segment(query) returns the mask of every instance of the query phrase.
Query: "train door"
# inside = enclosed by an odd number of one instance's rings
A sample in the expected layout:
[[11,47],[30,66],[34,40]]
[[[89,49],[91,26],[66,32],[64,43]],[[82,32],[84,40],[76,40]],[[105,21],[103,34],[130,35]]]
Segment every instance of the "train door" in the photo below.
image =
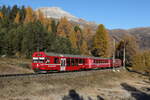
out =
[[92,68],[92,59],[89,58],[88,61],[89,68]]
[[66,58],[61,58],[61,62],[60,71],[65,71],[66,69]]

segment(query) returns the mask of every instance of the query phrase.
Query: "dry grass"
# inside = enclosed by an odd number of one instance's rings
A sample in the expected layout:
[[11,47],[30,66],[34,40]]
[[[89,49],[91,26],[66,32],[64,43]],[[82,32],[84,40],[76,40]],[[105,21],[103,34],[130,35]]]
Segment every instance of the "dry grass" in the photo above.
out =
[[[126,83],[137,88],[137,89],[141,89],[149,87],[149,83],[145,83],[143,80],[149,81],[147,77],[146,77],[131,73],[124,71],[119,72],[105,71],[107,72],[103,71],[89,72],[88,70],[87,74],[83,75],[79,75],[78,71],[77,73],[78,75],[73,74],[61,76],[62,75],[52,76],[45,76],[31,77],[5,78],[1,78],[0,81],[0,98],[8,100],[10,99],[15,100],[63,100],[63,99],[63,98],[68,96],[68,92],[73,89],[78,95],[84,98],[84,100],[88,100],[92,99],[93,100],[97,100],[98,97],[101,97],[107,100],[133,100],[134,98],[130,96],[130,93],[124,89],[123,88],[120,84],[125,83]],[[65,100],[73,100],[71,99],[64,99]]]
[[0,74],[14,74],[25,73],[29,73],[33,72],[31,69],[31,60],[29,59],[21,59],[17,58],[19,59],[5,58],[0,58]]

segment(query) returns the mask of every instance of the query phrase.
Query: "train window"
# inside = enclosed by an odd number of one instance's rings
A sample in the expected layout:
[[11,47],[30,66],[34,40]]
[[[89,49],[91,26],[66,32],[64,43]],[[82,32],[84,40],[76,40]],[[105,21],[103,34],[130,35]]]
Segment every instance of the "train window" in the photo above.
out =
[[102,63],[101,59],[100,62],[101,63]]
[[106,63],[107,63],[106,59],[105,62]]
[[83,59],[83,65],[85,63],[85,59]]
[[67,66],[70,66],[70,58],[67,58]]
[[83,62],[83,60],[81,59],[79,59],[79,63],[82,64]]
[[95,63],[96,63],[95,59],[94,62]]
[[96,63],[98,63],[98,60],[96,60]]
[[75,65],[78,66],[78,59],[75,59]]
[[38,62],[39,63],[44,63],[45,58],[43,57],[39,57]]
[[71,65],[74,66],[75,64],[75,59],[71,59]]
[[57,64],[59,63],[59,58],[54,58],[54,63]]

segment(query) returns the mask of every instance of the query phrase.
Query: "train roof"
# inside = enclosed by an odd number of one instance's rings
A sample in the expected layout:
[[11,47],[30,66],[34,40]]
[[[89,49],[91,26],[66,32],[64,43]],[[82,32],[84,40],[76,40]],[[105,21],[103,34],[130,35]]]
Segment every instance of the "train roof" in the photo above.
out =
[[100,59],[110,59],[112,58],[107,58],[95,57],[91,56],[79,55],[65,54],[61,54],[49,52],[45,52],[46,55],[51,56],[65,57],[70,57],[83,58],[87,58]]

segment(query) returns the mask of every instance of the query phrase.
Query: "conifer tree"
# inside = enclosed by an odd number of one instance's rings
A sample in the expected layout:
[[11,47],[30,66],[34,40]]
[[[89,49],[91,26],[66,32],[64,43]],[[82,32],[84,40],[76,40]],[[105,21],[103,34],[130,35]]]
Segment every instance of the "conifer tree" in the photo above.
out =
[[24,22],[26,24],[30,22],[34,22],[35,20],[35,15],[33,10],[31,10],[33,9],[29,7],[25,9],[26,13],[26,14]]
[[82,32],[81,28],[77,25],[74,27],[75,35],[76,33],[77,42],[77,46],[80,51],[81,47],[83,39]]
[[71,32],[69,38],[71,42],[72,46],[72,47],[77,49],[77,37],[75,33],[76,32]]
[[83,36],[85,40],[89,40],[90,39],[92,34],[92,30],[91,27],[84,27],[83,32]]
[[73,28],[71,24],[67,19],[68,18],[63,17],[65,18],[61,18],[57,28],[57,34],[60,36],[67,37],[68,38],[70,33],[73,31]]
[[3,14],[4,13],[0,12],[0,18],[3,18]]
[[25,8],[26,7],[22,6],[19,12],[20,12],[20,20],[22,24],[24,22],[26,13]]
[[51,22],[51,29],[52,33],[56,34],[57,33],[57,29],[58,25],[54,19],[52,19]]
[[88,46],[86,41],[84,40],[82,40],[82,42],[80,50],[81,54],[85,55],[89,55]]
[[16,15],[15,20],[14,18],[14,23],[15,23],[19,24],[20,20],[20,16],[19,11]]
[[136,40],[133,36],[129,35],[125,35],[122,41],[120,41],[116,49],[116,56],[121,59],[123,59],[123,51],[125,47],[126,55],[126,62],[125,62],[127,66],[132,66],[133,64],[133,62],[134,56],[138,54],[139,50],[139,45],[138,45]]
[[108,57],[109,55],[109,49],[108,51],[109,47],[109,36],[107,31],[104,26],[104,25],[101,24],[99,25],[93,40],[93,48],[92,53],[94,56],[103,57]]
[[13,22],[16,16],[16,15],[19,11],[19,9],[17,5],[14,5],[10,12],[9,17],[9,19]]

